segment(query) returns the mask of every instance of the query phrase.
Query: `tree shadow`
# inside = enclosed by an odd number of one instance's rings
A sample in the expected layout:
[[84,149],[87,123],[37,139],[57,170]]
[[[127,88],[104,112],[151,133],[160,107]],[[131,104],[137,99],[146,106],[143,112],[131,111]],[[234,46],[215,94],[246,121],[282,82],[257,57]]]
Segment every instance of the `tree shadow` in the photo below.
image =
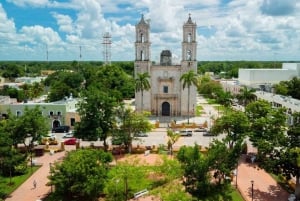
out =
[[[256,201],[282,201],[287,200],[288,196],[288,193],[284,192],[283,191],[279,186],[270,185],[268,189],[268,192],[265,192],[258,189],[254,189],[253,192],[253,200]],[[247,193],[250,198],[252,197],[252,187],[249,187]]]

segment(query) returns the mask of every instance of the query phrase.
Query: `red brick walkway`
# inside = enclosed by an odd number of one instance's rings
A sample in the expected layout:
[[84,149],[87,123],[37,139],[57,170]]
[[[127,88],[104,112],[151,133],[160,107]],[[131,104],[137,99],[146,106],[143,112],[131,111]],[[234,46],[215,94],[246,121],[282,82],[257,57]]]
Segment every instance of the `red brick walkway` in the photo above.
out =
[[[43,165],[36,172],[17,189],[5,200],[8,201],[32,201],[41,200],[50,192],[51,188],[50,186],[46,186],[47,182],[49,181],[47,177],[49,175],[50,169],[50,163],[54,163],[56,161],[60,160],[65,155],[65,151],[57,153],[51,155],[49,153],[45,153],[45,155],[41,157],[39,157],[35,159],[37,163]],[[66,146],[66,150],[70,150],[76,147],[74,146]],[[33,183],[34,179],[36,182],[36,187],[35,189]]]
[[242,195],[246,201],[252,201],[252,187],[251,180],[253,180],[253,201],[286,201],[289,195],[286,191],[281,188],[271,176],[262,169],[258,168],[258,167],[255,163],[253,164],[245,162],[245,157],[242,157],[239,164],[238,169],[238,175],[237,179],[238,187]]
[[[263,170],[258,168],[255,164],[246,163],[244,158],[242,158],[239,165],[238,170],[238,175],[237,179],[238,187],[242,195],[246,201],[251,201],[252,197],[252,191],[251,180],[255,181],[254,182],[253,189],[254,201],[285,201],[288,197],[288,193],[281,188],[272,177]],[[11,195],[6,201],[32,201],[41,200],[51,191],[50,187],[45,185],[48,181],[47,177],[49,174],[49,164],[61,159],[65,154],[65,152],[61,152],[53,155],[45,154],[43,157],[37,158],[37,163],[41,163],[42,167],[37,171],[15,191]],[[144,161],[144,164],[146,160],[148,164],[153,164],[160,160],[160,158],[153,154],[146,156],[142,155],[138,156]],[[139,198],[139,201],[158,200],[158,198],[154,198],[150,196],[147,196],[143,198]],[[35,179],[37,182],[37,186],[34,190],[33,186],[33,182]],[[74,147],[65,146],[67,150],[73,149]]]

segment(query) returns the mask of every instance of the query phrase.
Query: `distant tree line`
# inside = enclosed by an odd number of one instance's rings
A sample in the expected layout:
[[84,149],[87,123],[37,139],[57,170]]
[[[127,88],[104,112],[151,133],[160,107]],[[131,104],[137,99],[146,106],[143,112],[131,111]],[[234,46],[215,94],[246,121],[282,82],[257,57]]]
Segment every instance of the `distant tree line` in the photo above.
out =
[[238,69],[243,68],[251,68],[249,69],[258,68],[281,68],[282,64],[282,62],[267,61],[200,61],[202,62],[198,62],[198,73],[204,74],[206,72],[212,72],[215,74],[225,78],[230,78],[234,77],[237,78],[238,76]]

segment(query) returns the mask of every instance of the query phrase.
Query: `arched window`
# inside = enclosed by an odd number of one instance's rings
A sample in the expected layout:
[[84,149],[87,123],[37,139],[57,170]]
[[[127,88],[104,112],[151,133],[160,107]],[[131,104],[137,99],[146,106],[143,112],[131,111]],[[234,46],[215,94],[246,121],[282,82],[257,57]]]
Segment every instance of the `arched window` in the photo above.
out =
[[144,36],[142,32],[140,35],[140,39],[143,44],[144,42]]
[[140,56],[142,57],[140,57],[143,62],[144,58],[144,53],[145,52],[141,51],[141,55]]
[[192,36],[190,32],[188,35],[187,41],[190,42],[188,43],[192,42]]
[[189,62],[192,58],[192,54],[191,50],[189,50],[187,51],[186,60],[189,60]]

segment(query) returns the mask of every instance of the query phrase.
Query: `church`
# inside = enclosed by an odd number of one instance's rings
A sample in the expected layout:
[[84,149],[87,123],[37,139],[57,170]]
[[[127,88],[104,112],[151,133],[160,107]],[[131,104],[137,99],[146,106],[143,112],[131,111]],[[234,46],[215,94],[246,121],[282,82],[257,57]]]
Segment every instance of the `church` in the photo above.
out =
[[170,50],[162,50],[160,57],[160,64],[153,64],[151,58],[150,24],[145,20],[143,14],[140,20],[136,25],[135,58],[134,67],[135,77],[139,74],[147,72],[150,76],[149,81],[151,87],[148,91],[144,90],[142,95],[140,90],[135,93],[135,103],[136,111],[140,112],[141,110],[150,112],[152,116],[160,117],[164,116],[168,117],[187,116],[194,116],[196,109],[196,100],[197,90],[193,84],[190,88],[190,98],[188,98],[188,89],[187,87],[183,89],[183,85],[180,79],[181,76],[191,70],[197,73],[197,51],[196,32],[197,26],[195,22],[193,22],[190,15],[187,20],[183,25],[182,50],[182,56],[180,65],[172,65],[172,54]]

